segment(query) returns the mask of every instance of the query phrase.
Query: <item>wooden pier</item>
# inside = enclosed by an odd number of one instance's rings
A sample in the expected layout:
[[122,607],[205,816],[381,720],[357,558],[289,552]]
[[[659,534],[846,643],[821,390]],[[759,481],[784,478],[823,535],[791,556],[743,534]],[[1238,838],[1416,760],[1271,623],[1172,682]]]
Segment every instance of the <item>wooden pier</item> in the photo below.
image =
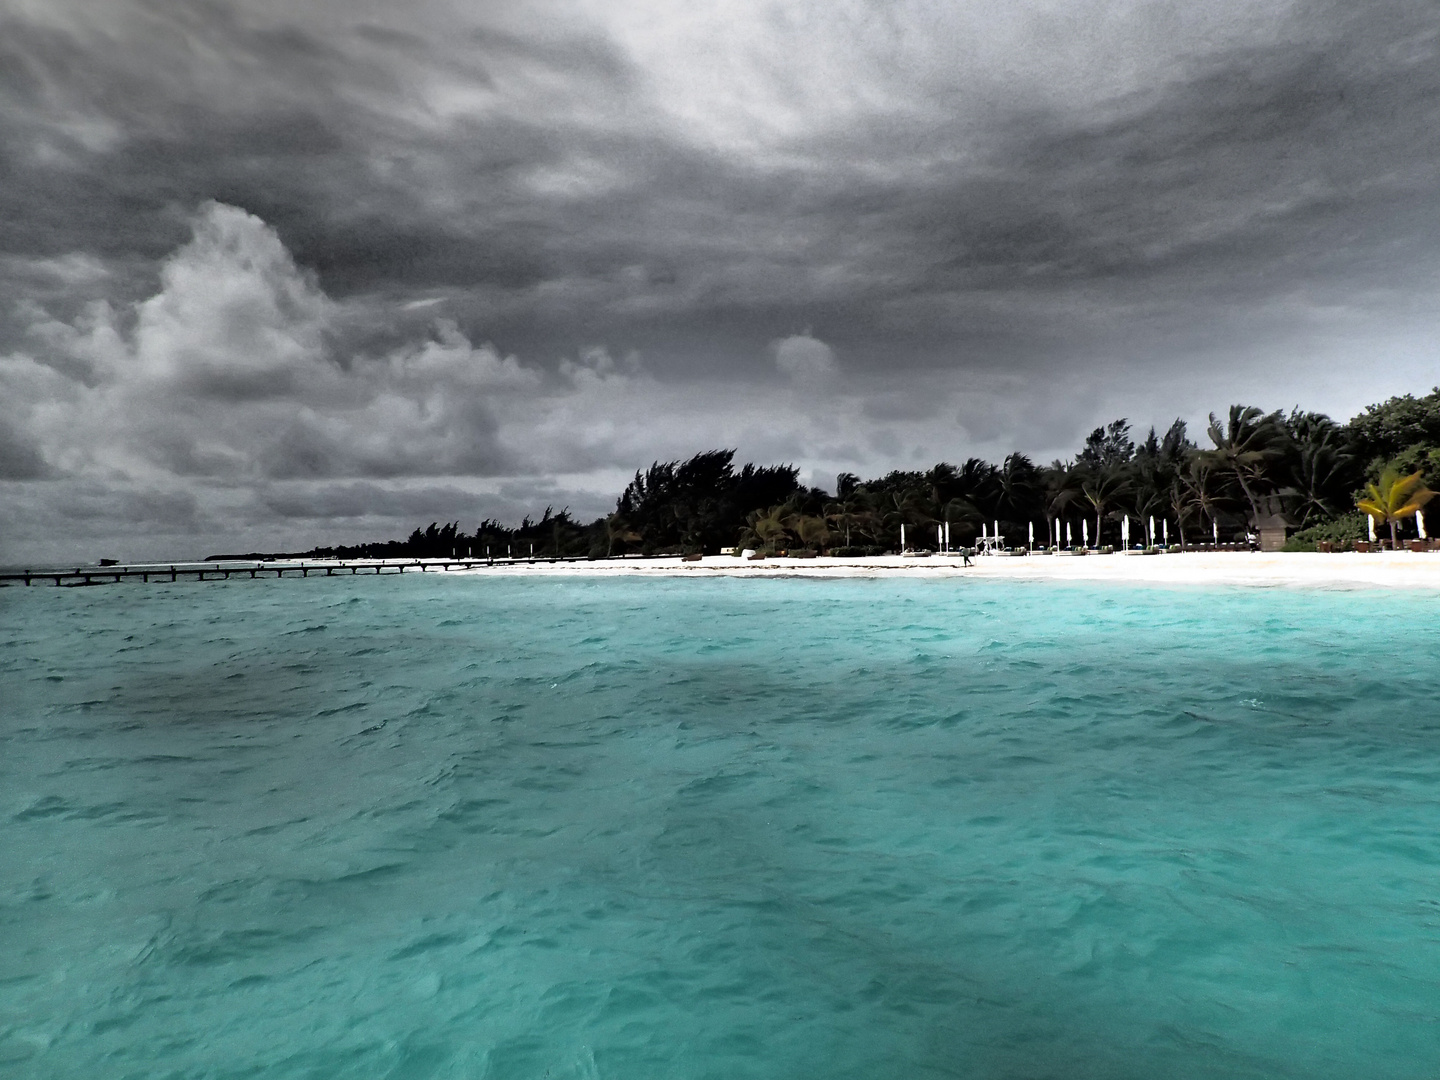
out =
[[536,556],[529,557],[392,560],[240,561],[47,568],[0,572],[0,585],[50,585],[68,587],[118,583],[136,578],[142,582],[215,581],[241,578],[330,576],[387,575],[478,569],[495,566],[588,561],[586,556]]

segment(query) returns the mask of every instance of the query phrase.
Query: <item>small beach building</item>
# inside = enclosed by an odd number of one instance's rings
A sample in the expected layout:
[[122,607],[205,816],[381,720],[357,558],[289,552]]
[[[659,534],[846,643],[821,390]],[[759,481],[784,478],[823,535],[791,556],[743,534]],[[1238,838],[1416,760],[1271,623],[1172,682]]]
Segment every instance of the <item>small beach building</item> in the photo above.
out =
[[1254,523],[1259,537],[1260,551],[1277,552],[1283,550],[1287,537],[1287,530],[1293,527],[1293,523],[1282,513],[1279,498],[1272,497],[1263,501],[1263,512]]

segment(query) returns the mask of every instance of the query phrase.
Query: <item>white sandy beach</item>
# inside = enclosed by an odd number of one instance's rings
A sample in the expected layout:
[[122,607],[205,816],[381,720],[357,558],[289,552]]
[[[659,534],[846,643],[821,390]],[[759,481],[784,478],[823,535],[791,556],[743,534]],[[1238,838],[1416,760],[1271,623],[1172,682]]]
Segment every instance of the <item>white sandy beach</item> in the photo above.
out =
[[970,567],[958,556],[787,559],[774,557],[755,563],[726,555],[689,563],[680,559],[611,560],[572,563],[520,562],[490,566],[462,572],[533,575],[870,578],[887,577],[957,577],[1016,580],[1094,581],[1175,586],[1216,584],[1270,587],[1361,588],[1417,588],[1440,591],[1440,552],[1415,553],[1406,551],[1358,554],[1194,552],[1155,555],[1125,554],[1072,556],[1048,555],[975,557]]

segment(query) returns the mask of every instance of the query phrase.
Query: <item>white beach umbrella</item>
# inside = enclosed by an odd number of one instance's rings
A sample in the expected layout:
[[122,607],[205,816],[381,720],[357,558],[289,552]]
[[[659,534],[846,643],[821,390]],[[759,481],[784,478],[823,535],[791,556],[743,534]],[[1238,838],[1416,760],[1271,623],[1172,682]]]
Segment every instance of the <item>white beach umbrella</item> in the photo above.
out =
[[1148,546],[1154,546],[1155,530],[1155,522],[1152,514],[1148,521],[1148,527],[1147,542]]
[[1168,547],[1168,519],[1162,519],[1162,525],[1163,541],[1164,545]]
[[1000,537],[1000,533],[998,525],[998,519],[994,521],[994,535],[997,541],[998,541]]
[[[1028,523],[1028,538],[1027,545],[1030,549],[1034,547],[1034,523],[1033,520]],[[1423,519],[1422,517],[1421,522],[1423,529]]]
[[902,549],[902,553],[905,549],[906,540],[905,533],[905,527],[904,523],[901,523],[900,528],[900,545]]
[[1067,547],[1073,546],[1072,532],[1070,523],[1067,521],[1065,524],[1065,541]]
[[944,543],[947,553],[951,548],[951,523],[947,520],[944,524]]
[[1057,548],[1061,545],[1061,523],[1058,518],[1055,522],[1055,532],[1054,541]]
[[1088,519],[1082,519],[1082,545],[1088,548],[1089,544],[1088,529]]
[[943,552],[945,545],[944,526],[937,523],[937,545]]
[[1368,537],[1371,542],[1375,542],[1377,538],[1374,516],[1367,515]]
[[1214,544],[1218,547],[1218,521],[1212,519],[1212,536]]
[[1416,515],[1416,524],[1418,537],[1423,540],[1429,538],[1426,529],[1424,515],[1422,510],[1417,510]]

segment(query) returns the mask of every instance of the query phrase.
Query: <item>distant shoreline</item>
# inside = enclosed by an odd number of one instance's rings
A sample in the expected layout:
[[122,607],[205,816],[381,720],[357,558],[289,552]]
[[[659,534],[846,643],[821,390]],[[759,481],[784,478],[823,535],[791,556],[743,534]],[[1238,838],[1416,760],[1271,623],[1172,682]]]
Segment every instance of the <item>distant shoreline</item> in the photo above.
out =
[[838,558],[795,559],[778,557],[752,562],[724,554],[687,562],[679,558],[566,563],[518,562],[481,567],[457,573],[559,576],[814,578],[964,578],[1010,580],[1109,582],[1124,584],[1185,585],[1223,584],[1260,587],[1411,588],[1440,591],[1440,552],[1300,553],[1191,552],[1164,554],[977,556],[968,567],[959,556]]
[[1224,585],[1259,587],[1347,589],[1376,588],[1440,592],[1440,551],[1313,553],[1206,552],[976,556],[967,567],[959,555],[788,558],[771,556],[757,562],[726,555],[695,558],[669,557],[552,560],[546,557],[506,560],[428,559],[348,560],[328,558],[237,560],[56,569],[8,570],[0,575],[0,586],[22,585],[21,574],[34,578],[35,584],[118,584],[120,580],[157,584],[168,581],[231,580],[315,577],[402,576],[428,572],[459,576],[661,578],[962,579],[1112,583],[1124,585],[1185,586]]

